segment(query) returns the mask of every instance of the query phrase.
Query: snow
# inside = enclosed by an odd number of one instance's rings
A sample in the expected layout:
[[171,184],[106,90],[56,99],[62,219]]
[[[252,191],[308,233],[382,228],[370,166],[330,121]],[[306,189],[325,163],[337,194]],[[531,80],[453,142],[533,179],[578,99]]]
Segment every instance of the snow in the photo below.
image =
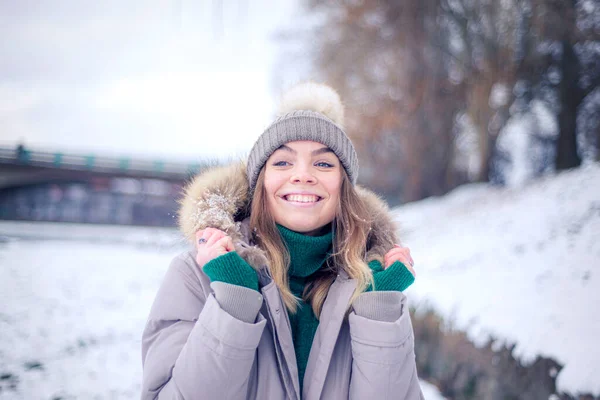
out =
[[422,392],[424,396],[425,400],[445,400],[445,399],[440,393],[438,389],[433,385],[427,382],[423,381],[422,380],[420,384],[421,386]]
[[489,104],[494,109],[504,106],[508,103],[509,99],[510,93],[508,86],[504,83],[495,83],[492,87],[490,95]]
[[479,139],[477,134],[477,130],[468,114],[465,113],[458,115],[455,121],[455,128],[457,129],[456,150],[458,153],[454,160],[455,165],[459,170],[466,171],[471,180],[475,180],[480,173],[481,163],[480,153],[477,148]]
[[[141,383],[141,334],[154,296],[172,258],[186,249],[185,242],[175,229],[44,223],[32,223],[0,221],[0,399],[126,399],[139,398]],[[423,382],[423,389],[428,400],[442,399],[434,387]]]
[[531,177],[530,157],[529,152],[531,147],[527,133],[531,131],[533,122],[530,114],[522,114],[511,117],[505,126],[501,131],[498,141],[499,148],[511,155],[511,161],[506,170],[506,184],[515,188],[525,184]]
[[[0,380],[0,399],[66,398],[120,398],[127,399],[139,397],[141,373],[140,338],[147,314],[157,288],[172,257],[181,251],[181,243],[172,230],[158,229],[48,224],[20,224],[3,222],[0,226],[0,236],[4,236],[4,242],[0,242],[0,376],[11,375]],[[69,240],[64,236],[75,232],[79,240]],[[147,240],[152,231],[156,232],[156,239]],[[16,385],[16,391],[9,390],[11,385]]]
[[398,222],[403,243],[410,248],[416,263],[417,280],[407,293],[419,311],[430,305],[457,326],[465,330],[476,343],[482,343],[491,335],[516,345],[515,353],[529,363],[537,355],[552,357],[565,366],[557,376],[558,390],[572,393],[587,391],[600,396],[600,350],[596,343],[600,333],[600,319],[595,305],[600,303],[600,179],[600,165],[597,163],[539,180],[525,187],[500,189],[482,183],[461,187],[442,198],[432,198],[400,207],[394,211]]
[[534,134],[541,138],[550,138],[558,135],[558,127],[556,118],[545,104],[541,101],[537,100],[532,100],[530,110],[512,115],[500,132],[497,145],[502,152],[510,155],[510,162],[506,167],[504,173],[506,177],[506,185],[516,188],[524,185],[534,178],[534,164],[532,160],[532,152],[531,135]]

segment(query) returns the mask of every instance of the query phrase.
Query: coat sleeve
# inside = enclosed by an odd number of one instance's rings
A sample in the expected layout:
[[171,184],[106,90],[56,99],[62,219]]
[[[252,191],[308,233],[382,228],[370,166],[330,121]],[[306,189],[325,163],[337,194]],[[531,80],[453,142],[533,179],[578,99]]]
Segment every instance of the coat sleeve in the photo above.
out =
[[241,399],[246,398],[249,377],[256,351],[266,323],[265,319],[259,314],[255,323],[247,323],[235,318],[221,308],[213,294],[205,294],[198,277],[192,270],[198,267],[191,258],[184,255],[176,258],[172,262],[154,301],[142,338],[142,355],[143,373],[141,398],[145,400],[156,399],[209,399],[216,398]]
[[[349,320],[353,361],[350,388],[349,399],[364,399],[368,398],[410,400],[424,400],[420,387],[416,367],[414,348],[414,335],[405,295],[396,291],[388,292],[373,292],[361,294],[357,300],[363,300],[359,307],[355,307],[349,316]],[[394,308],[382,313],[386,316],[395,315],[395,319],[387,320],[375,319],[370,311],[383,308]]]

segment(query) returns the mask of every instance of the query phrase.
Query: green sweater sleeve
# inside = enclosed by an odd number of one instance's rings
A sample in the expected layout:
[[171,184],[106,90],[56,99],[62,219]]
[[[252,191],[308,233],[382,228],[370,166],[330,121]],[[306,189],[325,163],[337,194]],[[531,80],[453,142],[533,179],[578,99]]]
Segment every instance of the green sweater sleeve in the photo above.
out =
[[[403,291],[409,287],[414,282],[415,278],[405,265],[399,261],[396,261],[386,269],[384,270],[380,262],[375,260],[368,264],[373,272],[375,291]],[[369,286],[366,291],[373,291],[373,287]]]
[[225,254],[219,256],[208,262],[204,265],[203,270],[212,282],[218,281],[245,287],[258,291],[258,277],[255,270],[242,258],[234,250]]

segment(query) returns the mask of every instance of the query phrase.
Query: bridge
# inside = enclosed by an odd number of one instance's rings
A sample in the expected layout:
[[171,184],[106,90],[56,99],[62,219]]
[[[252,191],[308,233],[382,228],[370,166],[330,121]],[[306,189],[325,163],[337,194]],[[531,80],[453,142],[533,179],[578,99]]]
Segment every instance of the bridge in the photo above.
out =
[[217,165],[216,161],[200,161],[196,163],[176,162],[165,160],[124,157],[111,157],[93,154],[79,154],[56,152],[38,151],[20,146],[10,148],[0,146],[0,219],[113,224],[173,226],[176,220],[177,200],[185,183],[191,176],[212,165]]
[[91,154],[71,154],[59,152],[48,152],[31,150],[21,146],[10,148],[0,146],[0,190],[21,186],[33,185],[50,182],[87,181],[95,177],[115,177],[141,179],[158,179],[171,182],[183,182],[191,176],[209,165],[209,162],[188,163],[172,162],[164,160],[138,159],[126,157],[110,157]]

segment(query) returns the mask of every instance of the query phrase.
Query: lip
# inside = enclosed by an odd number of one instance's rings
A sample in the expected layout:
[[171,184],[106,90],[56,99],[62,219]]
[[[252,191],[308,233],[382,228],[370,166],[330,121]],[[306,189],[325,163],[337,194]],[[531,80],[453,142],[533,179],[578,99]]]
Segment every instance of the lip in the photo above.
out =
[[[301,191],[293,191],[295,192],[284,193],[277,195],[280,200],[286,204],[305,208],[313,207],[320,203],[324,198],[324,197],[320,195],[313,192]],[[286,200],[285,197],[290,195],[306,195],[315,196],[319,199],[315,202],[299,202]]]
[[280,197],[284,197],[290,195],[313,195],[322,198],[325,196],[322,196],[317,193],[306,191],[293,191],[291,192],[285,192],[281,194],[279,194]]

